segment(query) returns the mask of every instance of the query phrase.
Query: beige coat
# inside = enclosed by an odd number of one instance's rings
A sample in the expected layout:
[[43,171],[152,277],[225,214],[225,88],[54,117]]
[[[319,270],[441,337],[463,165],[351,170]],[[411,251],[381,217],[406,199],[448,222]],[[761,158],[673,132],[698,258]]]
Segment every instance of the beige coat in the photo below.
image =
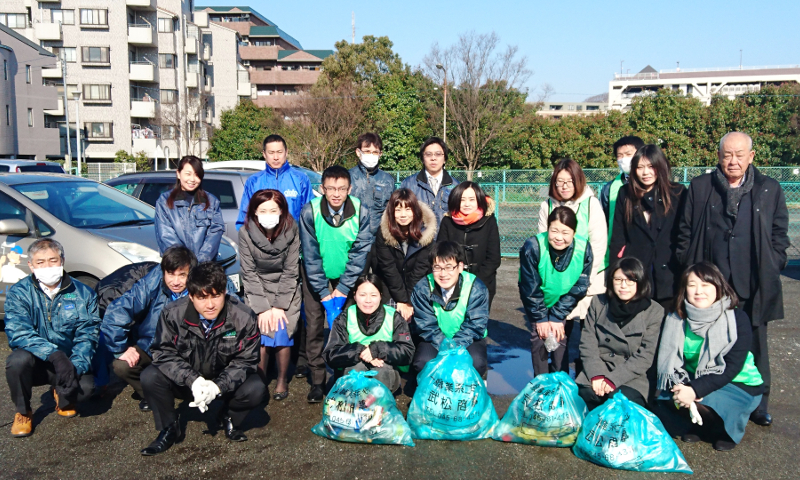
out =
[[[600,202],[595,196],[591,188],[587,186],[582,196],[578,200],[563,202],[550,197],[554,208],[560,206],[567,206],[576,212],[581,201],[589,197],[589,240],[594,258],[589,288],[586,296],[576,306],[566,319],[584,318],[594,295],[605,293],[605,284],[604,273],[599,271],[607,251],[608,231],[605,215]],[[547,231],[547,218],[549,214],[548,200],[540,204],[538,227],[539,233]]]

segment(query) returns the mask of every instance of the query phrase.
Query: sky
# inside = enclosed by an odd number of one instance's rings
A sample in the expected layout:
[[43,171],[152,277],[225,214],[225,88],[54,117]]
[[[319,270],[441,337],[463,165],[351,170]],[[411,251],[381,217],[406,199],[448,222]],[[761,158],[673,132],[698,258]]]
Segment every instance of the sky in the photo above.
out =
[[473,1],[304,0],[299,2],[233,1],[196,1],[198,5],[250,6],[298,40],[305,49],[333,49],[335,41],[352,39],[351,14],[355,12],[357,42],[365,35],[388,36],[403,61],[413,67],[419,66],[434,43],[447,47],[457,42],[459,35],[472,30],[478,33],[496,32],[504,45],[517,45],[534,73],[526,85],[530,100],[545,83],[551,85],[555,92],[549,99],[555,101],[581,101],[590,96],[608,91],[608,82],[619,72],[634,73],[651,64],[656,70],[682,68],[739,67],[741,57],[743,66],[800,65],[800,0],[728,1],[711,0],[654,2],[644,1],[571,1],[509,0]]

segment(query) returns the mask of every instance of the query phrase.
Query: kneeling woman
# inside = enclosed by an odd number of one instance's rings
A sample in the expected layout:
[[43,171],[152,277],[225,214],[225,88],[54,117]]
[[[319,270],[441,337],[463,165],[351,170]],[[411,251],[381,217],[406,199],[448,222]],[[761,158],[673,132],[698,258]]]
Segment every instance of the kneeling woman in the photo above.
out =
[[[762,396],[763,382],[750,351],[752,330],[750,319],[741,309],[737,309],[738,297],[724,279],[718,268],[707,261],[690,266],[683,274],[675,305],[677,311],[665,318],[658,355],[658,388],[661,393],[656,404],[656,412],[671,435],[680,436],[684,442],[696,442],[704,438],[712,442],[715,449],[722,451],[732,450],[741,441],[750,415],[758,406]],[[702,426],[697,422],[696,414],[702,418]]]
[[[528,321],[534,326],[531,351],[534,371],[534,375],[556,371],[569,372],[567,345],[572,325],[565,325],[568,315],[586,294],[589,286],[593,259],[592,250],[587,238],[575,235],[577,224],[576,214],[567,206],[558,206],[550,214],[547,220],[548,230],[528,239],[520,251],[520,268],[519,285],[520,295]],[[548,365],[548,352],[545,346],[545,340],[552,335],[559,345],[553,352],[552,364]]]
[[651,284],[642,264],[637,258],[627,257],[616,261],[606,272],[606,294],[597,296],[592,300],[581,334],[580,353],[583,369],[576,378],[580,395],[591,410],[602,404],[619,389],[628,399],[644,407],[651,387],[647,372],[654,362],[664,311],[660,304],[650,300]]
[[334,322],[328,344],[322,354],[327,365],[333,369],[344,369],[345,374],[352,370],[366,371],[373,370],[378,372],[376,378],[394,393],[400,386],[400,377],[398,368],[407,367],[411,362],[415,349],[410,337],[408,325],[400,313],[393,308],[381,304],[381,296],[382,284],[375,274],[365,274],[356,281],[353,287],[355,304],[344,310]]

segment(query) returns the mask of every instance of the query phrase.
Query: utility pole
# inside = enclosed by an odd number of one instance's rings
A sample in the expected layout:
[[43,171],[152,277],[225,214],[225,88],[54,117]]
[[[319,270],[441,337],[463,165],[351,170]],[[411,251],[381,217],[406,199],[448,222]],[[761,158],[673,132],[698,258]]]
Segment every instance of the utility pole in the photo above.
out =
[[355,19],[355,14],[353,10],[352,12],[351,20],[352,28],[352,44],[355,44]]
[[444,72],[444,95],[443,118],[443,140],[445,144],[447,140],[446,129],[447,107],[447,71],[445,67],[441,64],[437,64],[436,67]]
[[741,48],[740,50],[740,63],[739,67],[741,71],[742,69],[742,52],[743,52]]
[[71,171],[71,157],[72,159],[70,136],[70,124],[68,110],[68,100],[66,76],[66,63],[64,50],[60,49],[60,57],[62,76],[65,117],[66,133],[67,155],[65,159],[65,169],[69,174]]
[[77,168],[78,176],[82,176],[82,157],[81,153],[82,141],[82,129],[79,122],[79,107],[81,99],[82,93],[82,86],[79,82],[78,86],[78,90],[72,93],[75,98],[76,104],[76,135],[77,157]]

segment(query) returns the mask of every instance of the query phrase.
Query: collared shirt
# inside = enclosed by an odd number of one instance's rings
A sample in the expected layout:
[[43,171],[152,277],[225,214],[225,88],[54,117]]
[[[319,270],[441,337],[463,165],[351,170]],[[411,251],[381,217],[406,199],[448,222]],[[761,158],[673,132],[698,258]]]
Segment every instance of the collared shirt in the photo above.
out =
[[[442,182],[444,170],[443,168],[437,175],[431,175],[426,169],[426,173],[428,182],[435,194],[437,194]],[[435,180],[435,189],[434,184],[433,180]]]
[[[344,201],[338,211],[334,211],[334,210],[330,205],[328,202],[328,208],[331,215],[334,219],[334,225],[338,227],[340,222],[342,221],[344,206],[345,206],[345,202]],[[336,219],[336,215],[338,215],[338,220]]]
[[208,337],[216,321],[216,319],[205,319],[202,315],[198,313],[199,318],[203,327],[205,336]]
[[747,170],[745,170],[745,173],[741,179],[738,184],[734,185],[730,185],[732,189],[733,188],[738,188],[742,186],[745,182],[747,177]]
[[442,293],[443,299],[446,305],[449,301],[449,300],[454,292],[455,288],[455,286],[454,286],[449,289],[445,290],[446,289],[442,289]]
[[51,290],[44,284],[40,281],[39,280],[39,284],[43,292],[52,300],[59,291],[60,291],[62,283],[63,283],[63,278],[62,280],[56,287]]
[[184,290],[183,292],[179,293],[171,292],[171,301],[175,301],[187,295],[188,295],[188,290]]

